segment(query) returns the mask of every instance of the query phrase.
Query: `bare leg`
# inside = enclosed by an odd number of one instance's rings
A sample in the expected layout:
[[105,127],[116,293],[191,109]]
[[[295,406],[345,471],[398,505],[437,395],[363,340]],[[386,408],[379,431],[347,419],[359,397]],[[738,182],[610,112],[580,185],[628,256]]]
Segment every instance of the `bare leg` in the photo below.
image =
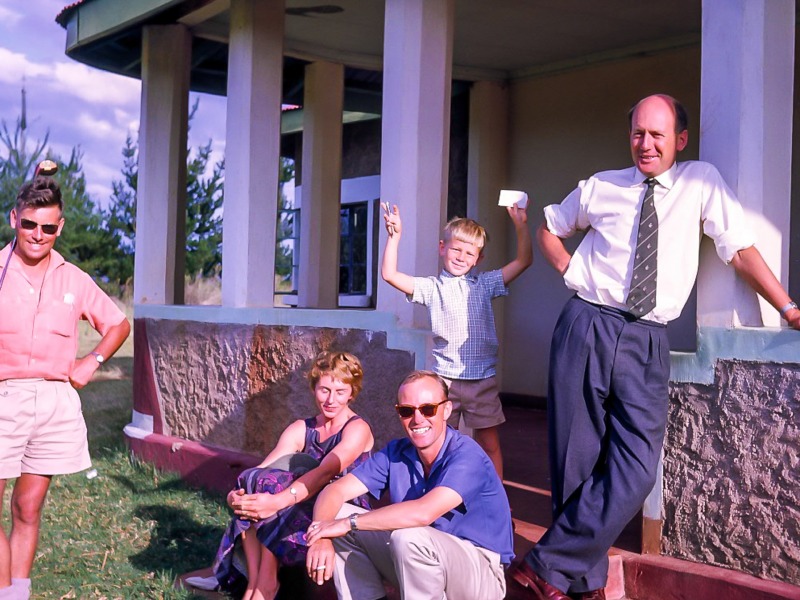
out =
[[256,536],[255,525],[252,525],[250,528],[242,533],[241,538],[246,560],[247,570],[247,586],[244,594],[241,600],[253,600],[258,579],[261,560],[262,547]]
[[491,460],[502,482],[503,474],[503,461],[498,430],[496,426],[474,430],[474,438],[487,454]]
[[256,590],[251,600],[273,600],[277,594],[279,585],[277,577],[278,571],[278,559],[267,549],[262,546],[261,551],[261,561],[256,582]]
[[[9,542],[4,529],[0,526],[0,589],[5,588],[11,585],[11,552]],[[6,480],[0,480],[0,502],[4,501],[4,492],[6,485]],[[0,504],[0,517],[2,514],[2,504]]]
[[10,538],[11,564],[11,577],[23,579],[29,578],[32,565],[38,541],[40,522],[43,505],[52,477],[27,473],[23,473],[17,480],[11,497],[12,519],[12,528]]

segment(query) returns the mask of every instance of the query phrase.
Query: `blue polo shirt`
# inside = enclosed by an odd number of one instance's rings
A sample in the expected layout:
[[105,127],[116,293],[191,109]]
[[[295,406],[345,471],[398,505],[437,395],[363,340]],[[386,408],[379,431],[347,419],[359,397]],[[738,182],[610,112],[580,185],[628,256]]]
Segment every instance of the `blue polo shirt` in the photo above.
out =
[[489,458],[474,440],[448,426],[445,441],[426,478],[417,450],[407,438],[393,440],[382,450],[371,457],[351,473],[368,488],[371,495],[378,499],[388,489],[392,504],[418,499],[437,486],[447,487],[457,492],[462,499],[462,504],[436,519],[430,526],[500,554],[502,564],[509,564],[513,558],[513,533],[509,502],[502,484]]

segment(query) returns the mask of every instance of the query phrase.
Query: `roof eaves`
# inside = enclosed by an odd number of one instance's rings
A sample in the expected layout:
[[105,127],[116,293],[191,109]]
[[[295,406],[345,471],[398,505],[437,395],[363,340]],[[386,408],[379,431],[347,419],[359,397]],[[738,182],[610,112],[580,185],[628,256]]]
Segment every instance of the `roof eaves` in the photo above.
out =
[[80,5],[84,4],[88,0],[78,0],[71,4],[64,7],[55,18],[56,23],[60,25],[65,28],[68,21],[71,16]]

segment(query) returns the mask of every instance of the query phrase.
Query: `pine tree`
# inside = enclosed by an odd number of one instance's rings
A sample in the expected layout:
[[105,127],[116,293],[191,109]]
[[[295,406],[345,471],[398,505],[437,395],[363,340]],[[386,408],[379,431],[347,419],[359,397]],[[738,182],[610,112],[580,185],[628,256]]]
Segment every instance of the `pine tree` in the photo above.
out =
[[[223,183],[224,179],[224,160],[214,165],[210,174],[205,176],[212,150],[212,140],[194,152],[189,148],[187,166],[186,233],[186,274],[192,277],[213,275],[221,273]],[[105,213],[106,225],[114,237],[121,253],[126,272],[133,273],[134,244],[136,227],[136,203],[138,180],[138,143],[129,134],[122,152],[123,160],[122,179],[112,182],[112,194],[109,206]],[[195,101],[188,116],[190,125],[200,102]]]
[[47,131],[43,140],[34,142],[33,149],[29,151],[26,141],[26,123],[24,101],[23,94],[23,108],[21,116],[16,121],[13,133],[5,121],[0,121],[0,142],[6,149],[0,157],[0,248],[9,242],[15,235],[8,222],[8,216],[15,203],[18,192],[23,183],[32,177],[37,163],[45,157],[45,149],[50,135]]

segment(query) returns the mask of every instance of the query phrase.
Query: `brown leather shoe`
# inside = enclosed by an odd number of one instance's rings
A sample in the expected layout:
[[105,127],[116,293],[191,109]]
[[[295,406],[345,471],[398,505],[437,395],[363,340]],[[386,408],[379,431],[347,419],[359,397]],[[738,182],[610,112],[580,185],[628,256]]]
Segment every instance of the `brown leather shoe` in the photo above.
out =
[[522,586],[530,589],[536,596],[538,600],[570,600],[569,597],[535,573],[526,562],[523,560],[509,570],[509,576]]
[[606,600],[604,588],[598,589],[583,593],[577,596],[580,600]]

